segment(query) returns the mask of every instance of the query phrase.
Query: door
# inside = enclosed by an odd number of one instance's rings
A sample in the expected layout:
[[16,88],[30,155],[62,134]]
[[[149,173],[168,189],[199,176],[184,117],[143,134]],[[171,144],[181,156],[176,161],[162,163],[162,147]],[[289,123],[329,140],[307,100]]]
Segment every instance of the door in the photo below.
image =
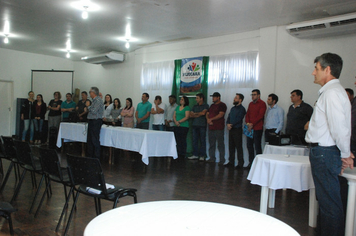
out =
[[0,135],[7,136],[9,136],[13,133],[11,131],[13,124],[11,117],[12,117],[13,95],[13,82],[7,81],[0,81],[0,92],[1,96],[0,103]]

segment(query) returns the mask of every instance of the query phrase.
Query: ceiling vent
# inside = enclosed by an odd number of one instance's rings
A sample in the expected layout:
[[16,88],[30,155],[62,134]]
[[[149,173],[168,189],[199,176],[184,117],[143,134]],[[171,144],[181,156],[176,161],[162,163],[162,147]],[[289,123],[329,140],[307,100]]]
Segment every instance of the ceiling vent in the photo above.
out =
[[104,64],[115,63],[119,63],[124,61],[124,54],[122,53],[112,51],[112,52],[107,53],[93,56],[90,56],[82,57],[81,60],[87,62],[87,63],[98,64]]
[[329,36],[335,36],[343,34],[347,34],[356,33],[356,13],[347,14],[331,17],[309,21],[291,24],[286,27],[287,32],[293,36],[300,38],[315,38]]

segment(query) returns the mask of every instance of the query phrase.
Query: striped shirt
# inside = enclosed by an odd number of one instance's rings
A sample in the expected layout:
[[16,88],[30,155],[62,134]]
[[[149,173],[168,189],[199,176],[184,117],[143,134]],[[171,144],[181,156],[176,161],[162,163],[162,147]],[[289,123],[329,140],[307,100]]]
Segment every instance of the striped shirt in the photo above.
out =
[[96,96],[93,100],[91,105],[89,106],[88,107],[88,114],[87,119],[101,119],[103,117],[104,105],[102,99],[98,96]]

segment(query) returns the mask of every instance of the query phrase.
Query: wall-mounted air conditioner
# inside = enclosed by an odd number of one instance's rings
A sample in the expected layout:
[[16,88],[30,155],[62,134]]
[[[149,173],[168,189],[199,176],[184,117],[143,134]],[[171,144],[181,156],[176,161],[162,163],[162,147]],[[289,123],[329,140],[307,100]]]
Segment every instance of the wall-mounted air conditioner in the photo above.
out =
[[123,62],[124,60],[124,54],[122,53],[112,51],[112,52],[107,53],[93,56],[90,56],[82,57],[81,60],[86,62],[89,63],[96,64],[115,63]]
[[313,38],[329,36],[335,36],[343,34],[347,34],[356,33],[356,13],[352,13],[348,14],[342,15],[337,16],[314,20],[291,24],[286,27],[287,32],[293,36],[300,38]]

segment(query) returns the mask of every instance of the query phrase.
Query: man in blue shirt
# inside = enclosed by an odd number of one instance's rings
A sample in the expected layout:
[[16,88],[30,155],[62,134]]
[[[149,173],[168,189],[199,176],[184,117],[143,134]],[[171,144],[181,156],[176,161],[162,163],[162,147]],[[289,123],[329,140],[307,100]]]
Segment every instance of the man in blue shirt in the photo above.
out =
[[228,116],[226,124],[229,131],[229,163],[224,165],[227,167],[235,167],[235,150],[237,150],[238,162],[236,169],[243,168],[244,162],[243,156],[242,139],[242,125],[244,117],[246,113],[246,109],[242,105],[243,100],[245,95],[238,93],[237,92],[233,102],[234,106],[232,107]]
[[137,107],[135,115],[137,122],[136,128],[143,129],[149,129],[150,113],[151,115],[152,104],[148,101],[149,97],[149,94],[147,93],[143,93],[142,96],[142,102],[137,105]]
[[284,110],[280,107],[277,104],[278,100],[278,96],[272,93],[273,94],[269,94],[267,101],[268,106],[269,106],[266,113],[265,126],[265,142],[269,142],[271,136],[279,134],[283,127],[284,123]]

